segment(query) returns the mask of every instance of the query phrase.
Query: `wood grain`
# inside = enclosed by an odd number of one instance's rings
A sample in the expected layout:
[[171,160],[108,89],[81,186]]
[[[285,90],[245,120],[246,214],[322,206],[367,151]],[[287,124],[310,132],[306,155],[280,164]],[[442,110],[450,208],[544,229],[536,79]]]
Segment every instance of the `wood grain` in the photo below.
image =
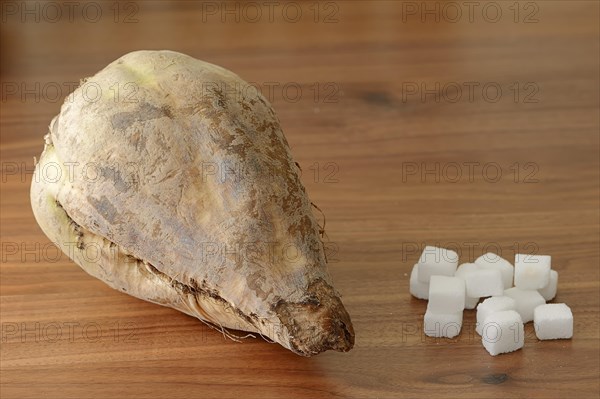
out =
[[[519,3],[516,23],[513,2],[495,1],[503,14],[496,24],[485,19],[478,8],[471,23],[466,15],[451,23],[442,3],[428,2],[427,7],[440,7],[440,21],[411,12],[422,2],[340,1],[315,4],[322,11],[314,23],[314,2],[295,3],[306,17],[293,24],[277,14],[272,22],[264,16],[257,21],[208,13],[208,2],[139,2],[133,23],[114,22],[113,2],[98,2],[104,13],[95,24],[75,13],[75,21],[35,22],[3,8],[1,134],[2,182],[1,209],[1,398],[216,397],[270,398],[513,397],[599,397],[599,167],[599,7],[596,1],[540,1]],[[327,233],[334,249],[330,270],[355,325],[356,346],[349,354],[325,353],[309,360],[256,338],[235,344],[191,317],[119,293],[90,277],[67,258],[56,254],[34,220],[27,198],[34,156],[40,156],[47,127],[68,91],[54,98],[52,83],[63,85],[92,74],[126,52],[138,49],[173,49],[228,68],[264,89],[273,83],[301,88],[299,100],[275,90],[271,97],[295,157],[304,170],[303,180],[312,199],[327,214]],[[576,325],[573,340],[539,342],[529,324],[524,350],[496,357],[489,356],[473,332],[474,313],[466,310],[462,333],[457,340],[426,340],[420,331],[426,303],[408,295],[408,275],[425,243],[460,248],[462,261],[471,261],[487,249],[511,259],[516,251],[550,253],[559,276],[558,302],[566,302],[573,310]],[[326,4],[336,10],[334,23],[323,22]],[[495,87],[502,88],[502,96],[491,101]],[[472,100],[465,88],[476,83]],[[41,95],[26,94],[20,84]]]

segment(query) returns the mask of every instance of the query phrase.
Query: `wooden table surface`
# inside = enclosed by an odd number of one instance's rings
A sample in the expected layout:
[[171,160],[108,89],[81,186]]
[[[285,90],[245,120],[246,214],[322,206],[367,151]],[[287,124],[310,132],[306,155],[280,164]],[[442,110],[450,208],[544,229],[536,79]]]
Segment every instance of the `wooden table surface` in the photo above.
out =
[[[1,398],[237,397],[244,398],[541,397],[599,397],[599,2],[593,1],[478,2],[470,7],[464,3],[368,1],[297,2],[247,6],[240,2],[83,2],[69,14],[64,2],[2,2],[1,203]],[[91,277],[53,247],[34,221],[28,197],[33,157],[40,154],[48,124],[72,86],[120,56],[135,49],[172,49],[224,66],[261,88],[275,107],[312,200],[325,212],[331,249],[329,269],[354,323],[356,347],[348,353],[329,352],[306,359],[258,338],[235,344],[189,316],[121,294]],[[537,341],[530,322],[526,327],[525,348],[517,352],[491,358],[473,331],[474,311],[465,311],[462,334],[455,340],[425,338],[421,332],[426,303],[408,295],[409,271],[426,244],[458,248],[464,263],[490,250],[511,259],[518,252],[549,254],[560,277],[556,301],[568,303],[575,317],[573,340]]]

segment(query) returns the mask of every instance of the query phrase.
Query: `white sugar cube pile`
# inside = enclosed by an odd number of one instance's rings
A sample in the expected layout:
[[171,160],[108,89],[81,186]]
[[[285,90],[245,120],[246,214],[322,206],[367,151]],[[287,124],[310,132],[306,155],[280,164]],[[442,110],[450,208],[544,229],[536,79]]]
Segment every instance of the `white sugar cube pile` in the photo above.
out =
[[[410,292],[415,298],[429,300],[424,318],[424,332],[427,336],[451,338],[458,336],[461,332],[464,309],[477,309],[476,331],[482,338],[482,344],[492,356],[515,351],[524,346],[524,324],[533,321],[536,334],[539,340],[560,339],[570,339],[573,334],[573,314],[566,304],[545,304],[554,299],[557,293],[558,273],[551,269],[551,256],[516,254],[514,268],[508,261],[493,253],[487,253],[476,259],[474,263],[464,263],[458,266],[459,255],[453,250],[431,246],[426,246],[417,263],[413,267],[410,277]],[[487,298],[480,303],[481,298]]]

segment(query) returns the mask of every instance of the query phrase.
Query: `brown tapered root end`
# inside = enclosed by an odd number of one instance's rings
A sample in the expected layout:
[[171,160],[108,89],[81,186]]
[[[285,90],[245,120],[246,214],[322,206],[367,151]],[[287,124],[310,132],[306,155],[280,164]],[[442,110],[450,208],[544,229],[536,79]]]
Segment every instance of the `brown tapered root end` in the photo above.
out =
[[283,344],[299,355],[312,356],[328,350],[347,352],[354,346],[355,335],[350,317],[333,287],[323,280],[319,279],[309,285],[305,297],[301,302],[291,303],[281,299],[274,308],[283,326],[287,330],[289,342]]

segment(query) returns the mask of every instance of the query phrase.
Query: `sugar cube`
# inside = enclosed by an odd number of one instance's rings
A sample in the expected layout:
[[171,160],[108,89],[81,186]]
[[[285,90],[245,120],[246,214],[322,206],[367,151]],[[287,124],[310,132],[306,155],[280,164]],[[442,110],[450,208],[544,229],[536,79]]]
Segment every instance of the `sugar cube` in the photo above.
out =
[[507,289],[513,287],[513,280],[514,268],[510,262],[497,255],[493,253],[486,253],[475,260],[476,264],[483,268],[490,268],[499,270],[501,272],[503,285],[503,289]]
[[419,280],[417,275],[418,273],[418,266],[416,263],[413,267],[410,277],[410,293],[417,298],[427,300],[429,297],[429,283],[424,283]]
[[427,336],[434,337],[440,337],[453,338],[459,334],[462,326],[462,321],[463,313],[462,311],[451,313],[437,313],[432,311],[428,308],[424,317],[424,331]]
[[545,304],[545,300],[539,292],[535,290],[525,290],[515,287],[514,287],[504,291],[504,295],[512,298],[516,301],[516,306],[515,310],[519,313],[524,323],[532,321],[534,316],[534,309],[539,306]]
[[551,266],[551,257],[546,255],[538,255],[516,254],[515,257],[515,286],[521,289],[528,290],[535,290],[544,288],[549,283]]
[[458,267],[455,273],[455,277],[460,277],[464,279],[464,277],[468,272],[475,271],[480,269],[480,266],[474,263],[464,263],[459,266]]
[[505,311],[495,312],[491,314],[485,319],[482,334],[482,343],[486,350],[493,356],[503,353],[513,352],[523,347],[524,343],[524,325],[519,313],[513,310],[507,310]]
[[480,298],[474,298],[466,296],[465,299],[465,309],[470,309],[468,310],[474,309],[476,308],[479,302]]
[[438,275],[453,276],[456,270],[458,262],[458,254],[454,251],[448,249],[430,246],[426,246],[418,261],[419,266],[418,277],[421,282],[428,283],[431,276]]
[[[470,271],[476,270],[480,269],[478,265],[474,263],[462,263],[457,269],[455,273],[455,277],[458,277],[464,279],[465,274]],[[480,297],[469,297],[465,290],[465,309],[474,309],[479,302]]]
[[501,311],[510,310],[516,310],[516,302],[513,298],[506,296],[497,296],[488,298],[481,303],[477,307],[477,312],[476,317],[477,321],[476,328],[476,332],[480,335],[482,335],[483,326],[486,318],[493,313]]
[[462,312],[465,305],[465,282],[461,279],[456,277],[440,276],[435,275],[431,277],[429,289],[429,298],[428,309],[436,313],[449,313]]
[[503,294],[503,286],[502,277],[500,271],[496,269],[488,269],[479,268],[479,269],[465,273],[466,293],[468,297],[478,297],[497,296]]
[[551,270],[550,279],[548,285],[543,288],[538,290],[539,293],[543,296],[546,301],[549,301],[553,299],[556,295],[557,290],[558,274],[555,270]]
[[570,308],[565,303],[560,303],[558,304],[545,304],[537,307],[534,312],[534,329],[539,340],[562,339],[570,339],[573,335],[573,316]]

